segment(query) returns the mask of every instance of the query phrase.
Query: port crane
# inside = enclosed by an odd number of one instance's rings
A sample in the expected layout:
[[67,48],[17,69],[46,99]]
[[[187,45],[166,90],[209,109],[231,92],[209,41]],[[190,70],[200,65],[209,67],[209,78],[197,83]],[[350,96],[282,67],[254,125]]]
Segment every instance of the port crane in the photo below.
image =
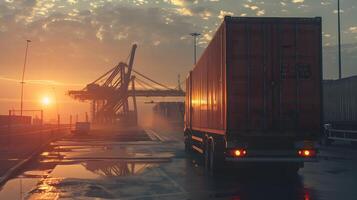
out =
[[[180,97],[185,96],[185,92],[181,89],[180,85],[176,88],[170,88],[156,81],[133,69],[135,54],[137,47],[135,43],[131,49],[128,62],[120,62],[115,66],[94,81],[86,85],[86,87],[81,90],[71,90],[67,93],[73,98],[82,101],[91,101],[91,107],[92,123],[114,123],[133,124],[131,125],[137,124],[137,108],[136,97]],[[132,100],[132,110],[129,109],[129,100],[130,96]],[[135,89],[136,85],[140,85],[140,89]]]

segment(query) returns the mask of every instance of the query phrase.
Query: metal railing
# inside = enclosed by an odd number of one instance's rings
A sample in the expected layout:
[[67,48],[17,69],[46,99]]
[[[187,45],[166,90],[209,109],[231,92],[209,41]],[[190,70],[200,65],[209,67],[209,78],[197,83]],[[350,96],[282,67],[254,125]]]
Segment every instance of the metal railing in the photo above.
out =
[[337,140],[344,141],[357,142],[357,130],[348,130],[334,129],[331,124],[326,124],[324,125],[325,133],[325,137],[330,140]]

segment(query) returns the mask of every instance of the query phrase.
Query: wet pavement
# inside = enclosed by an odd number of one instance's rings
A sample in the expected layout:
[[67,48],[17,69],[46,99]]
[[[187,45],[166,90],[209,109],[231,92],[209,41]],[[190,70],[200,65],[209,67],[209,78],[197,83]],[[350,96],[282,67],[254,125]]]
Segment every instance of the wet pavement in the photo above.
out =
[[5,131],[4,127],[0,128],[0,185],[6,181],[8,177],[8,172],[15,169],[19,165],[24,162],[34,153],[42,150],[42,147],[47,144],[51,141],[57,138],[61,137],[69,132],[69,127],[64,125],[60,127],[56,126],[44,125],[43,127],[37,126],[13,127],[14,130]]
[[51,144],[49,148],[40,155],[38,161],[31,164],[23,173],[6,183],[0,192],[0,199],[145,199],[232,199],[236,200],[251,199],[281,199],[322,200],[337,199],[352,200],[357,199],[357,150],[346,144],[322,148],[319,163],[307,163],[297,176],[287,177],[265,168],[255,169],[247,169],[227,168],[220,175],[213,177],[207,174],[202,166],[202,160],[196,155],[187,156],[184,151],[182,132],[159,132],[135,130],[101,134],[99,131],[86,136],[70,136]]

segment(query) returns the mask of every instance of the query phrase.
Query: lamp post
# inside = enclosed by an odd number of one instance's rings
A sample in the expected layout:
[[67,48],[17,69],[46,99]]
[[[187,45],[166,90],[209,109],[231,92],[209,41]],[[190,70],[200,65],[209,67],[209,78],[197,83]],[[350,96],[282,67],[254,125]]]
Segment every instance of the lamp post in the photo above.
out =
[[343,78],[342,77],[341,56],[341,38],[340,21],[340,0],[337,1],[337,5],[338,21],[338,56],[339,72],[339,79]]
[[28,49],[29,43],[32,41],[30,40],[26,40],[26,48],[24,62],[22,74],[21,85],[21,98],[20,113],[21,117],[23,114],[23,101],[24,85],[24,78],[26,66],[27,60]]
[[196,55],[197,41],[197,37],[201,35],[200,33],[194,32],[189,34],[192,36],[193,36],[194,42],[193,40],[194,44],[194,66],[196,63]]
[[60,119],[59,110],[58,103],[57,94],[55,90],[55,87],[52,87],[52,89],[54,94],[56,106],[57,120],[57,124],[59,128],[60,123]]

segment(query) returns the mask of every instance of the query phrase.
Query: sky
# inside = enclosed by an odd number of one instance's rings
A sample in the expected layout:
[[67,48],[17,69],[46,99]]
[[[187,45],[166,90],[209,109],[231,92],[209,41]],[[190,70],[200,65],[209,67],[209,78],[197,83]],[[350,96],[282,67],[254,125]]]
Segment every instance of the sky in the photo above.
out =
[[[336,0],[271,0],[267,1],[243,0],[89,0],[0,0],[0,86],[2,91],[0,95],[0,114],[7,114],[9,109],[19,109],[20,81],[24,59],[26,40],[30,39],[28,59],[25,76],[25,93],[24,100],[26,109],[39,109],[44,107],[40,103],[43,96],[49,96],[53,101],[58,103],[60,107],[54,105],[46,107],[52,118],[57,110],[66,116],[73,112],[83,113],[88,108],[86,104],[75,102],[65,94],[70,89],[80,89],[114,66],[120,61],[125,61],[129,53],[132,44],[137,43],[138,47],[134,65],[134,69],[164,84],[175,87],[177,83],[177,74],[184,78],[192,67],[192,39],[189,33],[198,32],[202,34],[199,39],[198,56],[203,52],[222,20],[224,15],[241,16],[280,17],[308,17],[323,16],[323,45],[327,48],[334,48],[337,41],[337,9]],[[341,0],[342,32],[342,43],[357,48],[357,0]],[[324,78],[336,78],[337,71],[334,65],[329,65],[329,69],[325,70]],[[344,76],[357,74],[357,70],[350,69]],[[328,57],[324,58],[324,62],[333,63],[327,60],[335,55],[330,53]],[[356,58],[356,50],[352,48],[353,53],[352,58]]]

